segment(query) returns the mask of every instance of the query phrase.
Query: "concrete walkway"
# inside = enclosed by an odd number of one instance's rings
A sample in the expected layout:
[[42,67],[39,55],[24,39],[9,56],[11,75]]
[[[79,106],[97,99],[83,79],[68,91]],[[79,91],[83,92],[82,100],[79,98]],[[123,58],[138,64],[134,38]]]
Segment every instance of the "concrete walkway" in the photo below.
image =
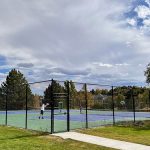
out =
[[52,134],[59,137],[60,137],[64,139],[71,139],[83,142],[85,142],[98,145],[112,148],[123,150],[150,150],[150,146],[146,146],[144,145],[138,144],[127,142],[116,140],[105,138],[94,136],[89,135],[85,134],[78,133],[74,132],[66,132],[64,133],[60,133]]

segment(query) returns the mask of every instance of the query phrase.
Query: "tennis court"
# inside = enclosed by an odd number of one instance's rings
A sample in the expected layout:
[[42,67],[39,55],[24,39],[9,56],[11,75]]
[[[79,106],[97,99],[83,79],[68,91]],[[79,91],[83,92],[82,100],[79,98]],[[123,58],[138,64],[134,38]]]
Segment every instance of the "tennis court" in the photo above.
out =
[[[40,111],[36,110],[29,110],[27,113],[27,128],[30,129],[51,132],[51,112],[50,110],[46,110],[44,114],[44,119],[39,119],[39,115]],[[104,111],[92,110],[88,110],[88,127],[92,127],[108,125],[113,124],[113,115],[112,111]],[[18,110],[16,111],[8,111],[7,114],[7,125],[18,127],[25,128],[26,118],[26,111],[24,110]],[[85,128],[86,126],[86,115],[84,111],[80,114],[80,110],[70,110],[70,129]],[[59,110],[55,110],[54,121],[54,132],[67,131],[67,114],[66,110]],[[133,112],[121,112],[117,111],[119,112],[115,112],[115,121],[116,123],[120,121],[133,121]],[[136,117],[136,121],[141,120],[150,120],[150,113],[148,112],[137,112],[135,113]],[[0,111],[0,124],[5,124],[6,115],[6,111]]]
[[[150,93],[149,89],[142,89],[143,91],[139,93],[138,92],[139,89],[134,91],[131,87],[115,87],[107,85],[90,84],[64,81],[49,80],[51,81],[45,81],[33,83],[30,83],[30,89],[26,85],[20,88],[13,87],[13,91],[8,93],[2,97],[3,101],[0,111],[0,124],[35,130],[42,131],[51,132],[49,133],[68,131],[76,129],[97,127],[100,126],[113,125],[117,123],[132,121],[133,122],[141,120],[150,120]],[[44,103],[49,105],[45,107],[44,116],[43,114],[44,119],[38,119],[41,111],[41,107]]]

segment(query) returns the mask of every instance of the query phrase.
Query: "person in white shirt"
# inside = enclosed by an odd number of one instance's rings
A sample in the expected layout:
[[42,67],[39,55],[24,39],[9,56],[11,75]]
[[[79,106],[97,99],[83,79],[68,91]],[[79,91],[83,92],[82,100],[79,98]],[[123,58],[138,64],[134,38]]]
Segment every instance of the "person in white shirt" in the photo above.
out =
[[48,103],[44,104],[44,102],[41,107],[41,109],[39,119],[41,118],[44,119],[43,116],[45,110],[45,106],[46,107],[50,104]]

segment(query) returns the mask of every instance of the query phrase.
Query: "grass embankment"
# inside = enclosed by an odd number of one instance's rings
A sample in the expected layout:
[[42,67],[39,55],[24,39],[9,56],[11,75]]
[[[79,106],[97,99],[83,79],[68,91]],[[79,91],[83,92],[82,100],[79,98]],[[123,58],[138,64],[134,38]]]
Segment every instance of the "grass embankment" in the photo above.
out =
[[127,123],[120,125],[118,125],[110,127],[104,127],[91,129],[85,130],[78,130],[81,132],[87,134],[103,137],[114,139],[130,142],[132,142],[146,145],[150,145],[150,121],[145,121],[143,122],[138,122],[134,125],[131,123]]
[[22,129],[20,129],[9,127],[0,126],[0,149],[3,150],[86,150],[84,149],[89,150],[113,150],[110,148],[101,147],[99,146],[86,143],[79,142],[71,140],[64,140],[60,138],[49,135],[45,133],[34,132]]

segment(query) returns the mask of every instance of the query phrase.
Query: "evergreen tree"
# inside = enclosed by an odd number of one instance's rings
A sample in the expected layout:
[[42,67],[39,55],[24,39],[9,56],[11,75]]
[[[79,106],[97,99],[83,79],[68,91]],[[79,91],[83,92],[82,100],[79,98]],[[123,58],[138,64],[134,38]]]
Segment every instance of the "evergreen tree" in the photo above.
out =
[[2,92],[2,88],[0,86],[0,110],[5,110],[6,106],[6,95]]
[[[65,90],[64,86],[60,85],[59,83],[54,80],[53,81],[53,93],[63,93]],[[48,84],[50,85],[45,89],[44,94],[44,99],[46,100],[50,100],[51,96],[52,84]]]
[[[25,109],[26,91],[26,87],[27,89],[28,98],[31,97],[31,91],[29,85],[27,81],[21,72],[15,69],[12,69],[9,73],[7,77],[6,76],[6,81],[2,83],[1,87],[1,91],[2,95],[7,95],[8,104],[7,108],[10,110],[19,109]],[[30,98],[29,100],[31,100]]]
[[[69,83],[70,99],[70,107],[73,108],[75,107],[76,103],[75,103],[77,95],[77,91],[75,85],[71,80]],[[65,92],[67,92],[67,88],[68,84],[67,86],[68,82],[69,81],[65,81],[64,84],[65,88]]]
[[[51,97],[52,91],[53,89],[54,98],[56,95],[56,93],[64,93],[65,91],[64,85],[63,87],[60,83],[56,82],[58,81],[52,80],[54,81],[50,84],[49,85],[45,90],[44,93],[44,102],[47,103],[47,102],[51,104],[49,105],[52,105]],[[54,107],[58,107],[59,106],[59,102],[62,102],[64,100],[62,99],[58,97],[57,96],[57,100],[55,97],[54,102]]]
[[146,83],[148,83],[149,85],[150,81],[150,62],[147,66],[146,71],[145,70],[144,74],[146,77]]
[[[77,89],[76,91],[75,84],[71,81],[70,80],[69,85],[70,96],[75,96],[77,93]],[[67,92],[67,88],[68,84],[67,86],[68,82],[69,81],[66,81],[64,82],[65,92]]]

